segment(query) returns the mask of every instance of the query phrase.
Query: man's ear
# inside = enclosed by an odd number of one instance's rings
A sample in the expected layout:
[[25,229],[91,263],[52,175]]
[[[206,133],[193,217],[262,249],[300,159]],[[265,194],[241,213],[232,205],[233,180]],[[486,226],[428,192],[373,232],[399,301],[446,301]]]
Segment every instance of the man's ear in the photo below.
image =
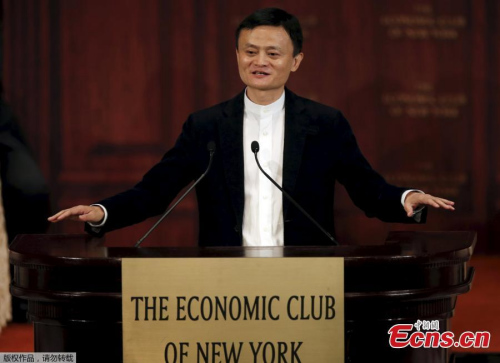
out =
[[299,67],[304,57],[304,55],[302,52],[294,56],[293,64],[291,70],[293,72],[295,72]]

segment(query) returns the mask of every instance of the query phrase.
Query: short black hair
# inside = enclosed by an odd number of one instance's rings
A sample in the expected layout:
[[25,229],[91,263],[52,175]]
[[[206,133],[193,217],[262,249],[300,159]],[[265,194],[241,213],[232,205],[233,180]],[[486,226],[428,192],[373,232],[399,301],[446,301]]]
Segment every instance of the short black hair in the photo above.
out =
[[292,41],[294,50],[293,55],[295,56],[302,51],[303,37],[302,30],[299,22],[296,17],[281,9],[277,8],[264,8],[256,11],[245,18],[239,25],[236,30],[236,47],[238,50],[238,43],[241,30],[246,29],[253,29],[259,26],[270,26],[283,27],[290,37]]

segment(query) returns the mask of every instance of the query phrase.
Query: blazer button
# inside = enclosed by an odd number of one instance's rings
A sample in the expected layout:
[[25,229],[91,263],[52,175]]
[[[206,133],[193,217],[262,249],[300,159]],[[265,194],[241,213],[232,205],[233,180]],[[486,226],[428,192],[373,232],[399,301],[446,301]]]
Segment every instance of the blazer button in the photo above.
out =
[[240,232],[239,226],[237,225],[234,226],[234,231],[238,233]]

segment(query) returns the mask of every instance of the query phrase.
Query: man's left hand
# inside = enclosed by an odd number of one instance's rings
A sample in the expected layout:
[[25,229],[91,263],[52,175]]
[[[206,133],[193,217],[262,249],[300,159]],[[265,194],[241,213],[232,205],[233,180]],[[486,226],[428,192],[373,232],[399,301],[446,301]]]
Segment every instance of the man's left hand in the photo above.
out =
[[454,202],[449,200],[427,194],[416,192],[410,192],[406,197],[404,203],[404,208],[407,213],[408,217],[412,217],[414,215],[414,211],[421,206],[431,206],[435,208],[442,208],[448,210],[455,210],[454,206]]

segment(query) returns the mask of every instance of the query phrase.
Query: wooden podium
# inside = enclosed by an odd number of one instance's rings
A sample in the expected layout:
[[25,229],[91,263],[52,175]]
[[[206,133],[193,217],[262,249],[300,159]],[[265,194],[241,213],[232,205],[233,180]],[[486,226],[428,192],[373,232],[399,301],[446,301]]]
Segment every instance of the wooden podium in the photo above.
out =
[[414,323],[418,320],[439,321],[440,332],[448,331],[458,295],[470,291],[474,271],[472,267],[467,267],[476,241],[475,232],[391,232],[383,245],[366,246],[246,248],[242,247],[216,248],[150,248],[106,247],[103,240],[84,235],[21,235],[11,244],[10,261],[15,267],[11,290],[13,295],[28,301],[28,314],[35,327],[35,351],[40,352],[77,352],[77,362],[122,362],[121,287],[121,259],[138,257],[191,258],[222,257],[227,258],[282,257],[344,257],[345,273],[345,362],[449,362],[449,350],[442,348],[412,348],[394,349],[389,346],[388,329],[396,323]]

